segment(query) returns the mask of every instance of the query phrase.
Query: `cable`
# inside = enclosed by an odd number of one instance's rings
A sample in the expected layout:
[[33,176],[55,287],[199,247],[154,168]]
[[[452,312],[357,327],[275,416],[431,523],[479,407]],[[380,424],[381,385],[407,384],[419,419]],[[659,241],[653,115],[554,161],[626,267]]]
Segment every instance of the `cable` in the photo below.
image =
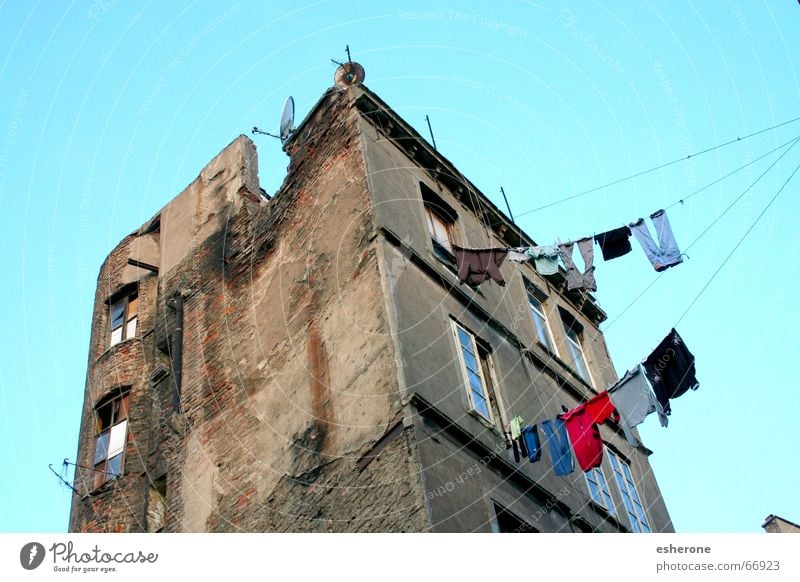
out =
[[[770,169],[800,140],[800,136],[797,136],[753,160],[734,170],[714,181],[704,186],[697,190],[665,207],[664,211],[680,204],[681,204],[700,193],[719,183],[725,179],[752,165],[784,147],[789,144],[793,144],[770,165],[764,173]],[[757,180],[750,185],[750,187],[738,197],[740,198],[759,181]],[[576,239],[572,239],[572,242],[576,242]],[[764,175],[763,172],[759,179]],[[690,247],[694,244],[695,240]]]
[[649,169],[641,171],[627,177],[616,180],[555,201],[534,209],[517,214],[518,217],[540,211],[589,194],[608,187],[622,183],[627,181],[690,159],[729,145],[794,122],[800,120],[800,117],[798,117],[752,133],[706,149]]
[[[800,137],[792,139],[792,145],[784,152],[766,169],[718,216],[684,249],[683,255],[696,244],[738,201],[760,181],[767,172],[771,169],[800,141]],[[661,278],[657,275],[618,315],[612,319],[605,328],[605,332],[617,321]],[[785,146],[785,143],[777,149]]]
[[800,136],[794,140],[794,143],[784,152],[758,176],[755,181],[750,184],[728,207],[708,225],[705,230],[684,249],[684,254],[696,244],[721,218],[748,192],[760,181],[767,172],[771,169],[800,141]]
[[800,136],[797,138],[793,138],[755,159],[725,175],[720,178],[680,199],[664,208],[665,211],[679,204],[683,204],[691,198],[705,190],[757,162],[777,151],[789,144],[796,141]]
[[800,168],[800,164],[798,164],[793,171],[780,188],[771,199],[762,211],[729,253],[700,291],[691,302],[684,312],[672,327],[676,327],[683,319],[710,285],[728,261],[750,233],[771,206]]
[[[664,207],[665,210],[684,204],[688,200],[717,184],[721,182],[725,179],[745,169],[792,143],[791,149],[800,138],[800,136],[796,136],[780,145],[741,166],[708,184]],[[464,235],[471,233],[478,232],[479,228],[473,228],[463,232]],[[441,244],[450,243],[434,237],[434,239]],[[515,224],[516,230],[521,233],[520,227]],[[481,224],[485,229],[485,224]]]

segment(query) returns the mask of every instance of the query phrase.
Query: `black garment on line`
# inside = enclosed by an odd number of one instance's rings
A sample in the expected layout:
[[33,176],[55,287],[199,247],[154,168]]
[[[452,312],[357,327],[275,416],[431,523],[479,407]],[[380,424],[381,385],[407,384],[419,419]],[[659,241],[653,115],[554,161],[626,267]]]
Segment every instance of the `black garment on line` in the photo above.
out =
[[520,452],[518,446],[516,438],[515,440],[512,440],[512,444],[514,461],[517,463],[521,462],[520,461]]
[[663,408],[666,415],[671,413],[669,400],[680,396],[690,389],[695,390],[700,386],[696,376],[695,359],[675,329],[673,328],[657,347],[647,358],[644,363],[646,375],[651,384],[657,400]]
[[632,249],[629,239],[631,232],[628,226],[624,226],[594,236],[595,242],[601,247],[602,255],[605,262],[622,256],[630,252]]
[[528,447],[527,449],[526,443],[522,435],[517,439],[518,441],[520,451],[521,459],[525,459],[529,456]]

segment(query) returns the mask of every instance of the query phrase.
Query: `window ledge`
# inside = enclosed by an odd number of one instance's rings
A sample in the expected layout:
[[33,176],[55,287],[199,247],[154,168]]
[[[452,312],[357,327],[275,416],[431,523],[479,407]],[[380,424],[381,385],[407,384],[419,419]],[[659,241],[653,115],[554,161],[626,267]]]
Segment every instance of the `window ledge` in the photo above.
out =
[[108,356],[110,354],[118,350],[122,346],[136,342],[141,342],[142,338],[140,335],[133,336],[135,337],[125,339],[117,343],[112,346],[107,347],[95,360],[95,364],[96,363]]
[[493,422],[486,418],[484,416],[474,409],[465,407],[465,409],[468,415],[478,420],[485,427],[489,429],[499,436],[502,436]]
[[89,491],[88,494],[91,497],[96,497],[108,492],[112,490],[114,485],[124,476],[124,473],[120,475],[109,479],[97,487]]

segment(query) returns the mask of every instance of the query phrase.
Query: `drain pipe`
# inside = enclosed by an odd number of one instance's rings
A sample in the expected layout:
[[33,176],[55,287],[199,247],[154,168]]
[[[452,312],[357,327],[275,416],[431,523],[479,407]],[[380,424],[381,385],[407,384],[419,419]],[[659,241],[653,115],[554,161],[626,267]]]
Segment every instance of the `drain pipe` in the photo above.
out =
[[173,306],[175,310],[176,324],[173,338],[172,355],[171,362],[173,382],[172,407],[174,413],[181,413],[181,393],[182,371],[183,336],[184,314],[184,295],[182,290],[175,295],[172,301]]

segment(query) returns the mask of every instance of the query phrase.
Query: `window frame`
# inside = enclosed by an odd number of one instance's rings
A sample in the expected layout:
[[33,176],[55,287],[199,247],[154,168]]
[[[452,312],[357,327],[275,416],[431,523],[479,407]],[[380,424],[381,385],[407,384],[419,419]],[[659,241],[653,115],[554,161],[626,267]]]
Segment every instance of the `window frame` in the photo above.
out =
[[[528,297],[527,301],[531,313],[531,317],[537,337],[537,342],[544,347],[550,352],[558,356],[558,352],[555,341],[555,337],[552,331],[544,306],[547,296],[536,287],[526,282],[526,290]],[[543,322],[544,330],[541,330],[536,320],[536,315],[540,316]],[[532,301],[536,301],[540,307],[538,308],[533,305]],[[546,337],[544,342],[542,336],[542,331],[544,331]]]
[[[139,313],[139,294],[138,289],[134,289],[112,298],[108,302],[108,321],[106,339],[106,347],[110,348],[135,337],[139,327],[138,323]],[[112,327],[114,324],[114,309],[121,304],[122,308],[122,320],[120,325],[116,327]],[[120,339],[114,342],[114,333],[118,328],[120,331]],[[135,308],[135,312],[132,317],[130,313],[132,303]],[[133,321],[133,330],[130,334],[130,326]]]
[[[432,244],[433,252],[438,259],[452,266],[456,264],[453,248],[457,243],[456,237],[458,213],[449,205],[428,185],[420,180],[419,185],[420,194],[423,202],[425,223]],[[438,223],[443,226],[446,234],[446,244],[441,242],[434,226],[434,222]]]
[[[90,490],[94,491],[109,481],[121,477],[124,473],[130,414],[130,387],[117,389],[97,402],[93,410],[94,424],[95,428],[92,439],[91,474],[91,486]],[[111,447],[115,429],[122,425],[121,443],[118,444],[119,449]],[[119,467],[117,472],[109,472],[109,462],[119,457]],[[98,447],[105,436],[105,443],[102,458],[98,459]],[[103,421],[105,408],[110,408],[110,414],[106,425]],[[116,454],[111,454],[116,450]]]
[[[469,410],[477,414],[480,418],[496,427],[496,422],[492,404],[493,400],[498,409],[498,414],[502,414],[502,403],[499,399],[494,382],[495,381],[493,367],[489,351],[485,349],[481,350],[481,346],[476,335],[454,319],[450,319],[453,336],[458,354],[463,386],[467,393]],[[469,376],[470,371],[477,374],[481,383],[482,397],[485,401],[488,417],[481,412],[475,405],[473,397],[473,388]],[[479,370],[475,371],[468,368],[463,351],[464,347],[461,342],[458,331],[463,331],[470,338],[472,347],[475,351],[471,354],[476,360]],[[488,383],[486,376],[489,376]]]
[[[602,465],[590,469],[592,470],[583,473],[585,478],[590,497],[593,503],[607,511],[612,516],[617,517],[616,508],[608,486],[608,481],[604,473]],[[602,486],[597,481],[596,477],[598,474],[602,482]],[[597,496],[592,488],[592,482],[596,486]],[[593,477],[590,479],[590,474]]]
[[[577,374],[577,375],[593,388],[595,385],[588,359],[587,360],[583,341],[584,331],[582,325],[570,314],[561,309],[561,319],[570,360],[569,365]],[[579,358],[575,355],[574,350],[577,350]],[[581,372],[585,370],[585,375]],[[574,334],[574,339],[571,334]]]
[[637,533],[651,533],[652,531],[644,506],[635,483],[634,483],[629,463],[614,451],[608,450],[610,462],[617,486],[623,501],[623,507],[633,531]]

